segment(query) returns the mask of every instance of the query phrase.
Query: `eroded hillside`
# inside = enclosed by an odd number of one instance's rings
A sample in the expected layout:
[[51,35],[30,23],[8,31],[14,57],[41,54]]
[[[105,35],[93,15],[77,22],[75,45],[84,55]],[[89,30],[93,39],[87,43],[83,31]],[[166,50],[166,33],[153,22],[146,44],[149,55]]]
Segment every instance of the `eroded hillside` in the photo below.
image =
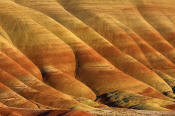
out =
[[124,115],[146,116],[151,114],[158,115],[173,115],[175,108],[175,27],[175,4],[173,0],[74,0],[0,0],[0,107],[1,105],[0,114],[3,116],[9,115],[14,116],[54,116],[58,115],[71,116],[112,115],[117,116]]

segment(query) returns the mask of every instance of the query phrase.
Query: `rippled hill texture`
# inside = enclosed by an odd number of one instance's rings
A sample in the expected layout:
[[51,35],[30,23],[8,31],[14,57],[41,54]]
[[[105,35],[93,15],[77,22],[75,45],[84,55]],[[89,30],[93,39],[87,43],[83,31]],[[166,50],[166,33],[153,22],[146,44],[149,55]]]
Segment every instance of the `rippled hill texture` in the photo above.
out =
[[0,0],[0,116],[175,116],[175,22],[175,4],[174,0]]

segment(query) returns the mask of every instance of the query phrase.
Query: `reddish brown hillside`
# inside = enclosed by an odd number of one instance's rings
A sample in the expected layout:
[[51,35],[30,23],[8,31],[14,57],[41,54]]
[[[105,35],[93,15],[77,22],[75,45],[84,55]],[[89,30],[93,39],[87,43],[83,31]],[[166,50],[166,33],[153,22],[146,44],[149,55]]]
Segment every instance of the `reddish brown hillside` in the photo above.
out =
[[148,116],[151,114],[156,116],[163,115],[174,115],[175,105],[175,47],[175,27],[175,13],[173,12],[175,3],[171,0],[162,0],[158,1],[154,0],[64,0],[0,0],[0,115],[4,116],[8,115],[13,116],[101,116],[105,115],[114,116]]

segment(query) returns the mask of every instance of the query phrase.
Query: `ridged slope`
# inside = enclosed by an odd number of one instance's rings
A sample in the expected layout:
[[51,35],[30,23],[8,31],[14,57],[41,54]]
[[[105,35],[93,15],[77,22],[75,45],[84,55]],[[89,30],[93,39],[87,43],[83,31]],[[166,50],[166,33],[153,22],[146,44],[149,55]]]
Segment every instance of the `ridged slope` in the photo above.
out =
[[[1,0],[0,3],[0,106],[4,109],[1,109],[0,114],[4,115],[9,114],[13,115],[36,116],[45,115],[49,116],[60,115],[70,116],[75,115],[85,115],[90,116],[89,112],[99,115],[106,113],[109,115],[111,111],[114,115],[120,109],[113,109],[109,107],[119,107],[146,110],[171,111],[175,110],[174,96],[175,88],[175,61],[174,18],[173,6],[174,4],[172,0],[162,1],[158,2],[154,0],[142,0],[138,1],[134,0],[110,0],[106,1],[98,0],[41,0]],[[72,109],[81,110],[87,112],[71,111],[67,111],[67,109]],[[132,115],[132,110],[127,112]],[[30,111],[24,111],[30,108]],[[21,110],[16,108],[22,108]],[[143,115],[147,115],[142,112]]]

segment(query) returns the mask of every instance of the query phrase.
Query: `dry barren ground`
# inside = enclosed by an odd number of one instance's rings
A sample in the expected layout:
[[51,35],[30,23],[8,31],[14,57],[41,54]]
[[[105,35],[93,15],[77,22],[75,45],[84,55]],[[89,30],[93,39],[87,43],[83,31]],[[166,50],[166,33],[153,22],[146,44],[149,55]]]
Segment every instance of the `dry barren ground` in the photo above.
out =
[[95,116],[175,116],[175,27],[175,2],[172,0],[0,0],[0,108],[0,116]]

